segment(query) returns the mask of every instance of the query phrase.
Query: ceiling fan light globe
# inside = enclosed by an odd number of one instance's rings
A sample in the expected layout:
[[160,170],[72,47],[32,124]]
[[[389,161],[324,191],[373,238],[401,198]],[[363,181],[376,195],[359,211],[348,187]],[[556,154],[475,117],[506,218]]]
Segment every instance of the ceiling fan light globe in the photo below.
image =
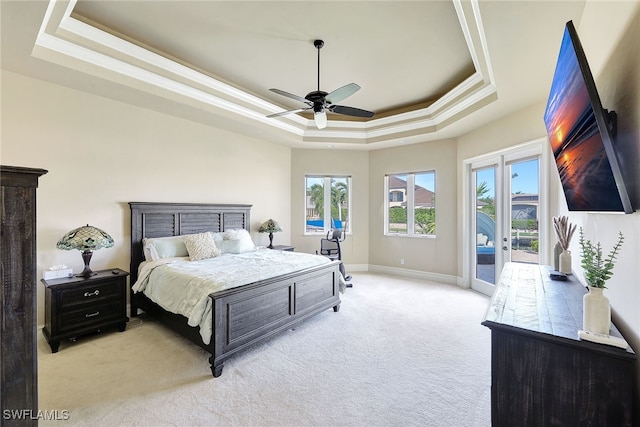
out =
[[322,129],[326,128],[327,124],[327,118],[326,113],[323,109],[323,111],[318,111],[314,112],[314,119],[316,126],[318,129]]

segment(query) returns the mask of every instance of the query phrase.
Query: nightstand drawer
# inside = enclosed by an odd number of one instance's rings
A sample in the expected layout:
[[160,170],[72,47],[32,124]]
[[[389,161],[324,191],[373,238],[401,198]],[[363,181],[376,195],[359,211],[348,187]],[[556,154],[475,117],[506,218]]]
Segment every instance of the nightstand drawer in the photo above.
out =
[[122,298],[125,288],[122,286],[114,286],[113,282],[98,284],[91,286],[83,286],[78,288],[74,288],[61,291],[59,297],[60,309],[63,310],[78,305],[98,303],[106,300]]
[[59,330],[62,333],[71,329],[81,329],[86,326],[90,326],[97,323],[102,324],[110,320],[116,320],[121,319],[124,315],[122,306],[118,300],[110,303],[90,306],[83,306],[81,310],[63,312],[59,314],[60,320]]

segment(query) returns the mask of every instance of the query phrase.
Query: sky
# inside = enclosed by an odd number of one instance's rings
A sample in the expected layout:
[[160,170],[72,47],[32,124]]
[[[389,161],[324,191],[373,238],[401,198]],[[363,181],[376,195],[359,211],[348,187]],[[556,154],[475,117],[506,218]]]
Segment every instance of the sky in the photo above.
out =
[[[511,177],[512,193],[538,194],[539,190],[538,163],[537,159],[515,163],[511,165]],[[495,168],[485,168],[477,171],[477,183],[479,186],[482,182],[486,182],[489,191],[484,197],[495,197]]]

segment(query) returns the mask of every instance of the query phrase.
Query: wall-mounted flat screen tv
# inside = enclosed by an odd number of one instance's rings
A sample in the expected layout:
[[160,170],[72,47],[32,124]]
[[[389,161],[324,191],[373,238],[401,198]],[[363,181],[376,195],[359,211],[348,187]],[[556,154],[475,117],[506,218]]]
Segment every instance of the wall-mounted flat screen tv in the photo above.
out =
[[574,211],[617,212],[633,213],[633,209],[625,186],[614,146],[613,136],[615,132],[616,114],[603,109],[587,60],[573,23],[569,21],[566,25],[544,118],[545,124],[569,210]]

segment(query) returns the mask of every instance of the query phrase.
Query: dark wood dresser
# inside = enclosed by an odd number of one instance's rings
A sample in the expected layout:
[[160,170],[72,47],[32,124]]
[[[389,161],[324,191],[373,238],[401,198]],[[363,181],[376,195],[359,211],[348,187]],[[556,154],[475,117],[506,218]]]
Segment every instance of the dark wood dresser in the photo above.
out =
[[2,303],[0,337],[0,368],[1,372],[0,413],[2,426],[19,425],[37,425],[37,353],[36,337],[37,321],[37,307],[36,288],[37,284],[36,249],[36,191],[39,177],[47,172],[47,170],[8,166],[0,166],[0,183],[1,255],[0,274],[2,281],[0,299]]
[[[636,355],[630,347],[626,349],[579,340],[578,332],[582,327],[582,298],[587,289],[574,277],[570,275],[568,281],[552,281],[549,277],[550,267],[508,262],[501,275],[482,325],[491,328],[492,344],[492,380],[491,401],[493,426],[629,426],[636,425],[633,419],[634,390]],[[613,324],[610,335],[622,336]]]

